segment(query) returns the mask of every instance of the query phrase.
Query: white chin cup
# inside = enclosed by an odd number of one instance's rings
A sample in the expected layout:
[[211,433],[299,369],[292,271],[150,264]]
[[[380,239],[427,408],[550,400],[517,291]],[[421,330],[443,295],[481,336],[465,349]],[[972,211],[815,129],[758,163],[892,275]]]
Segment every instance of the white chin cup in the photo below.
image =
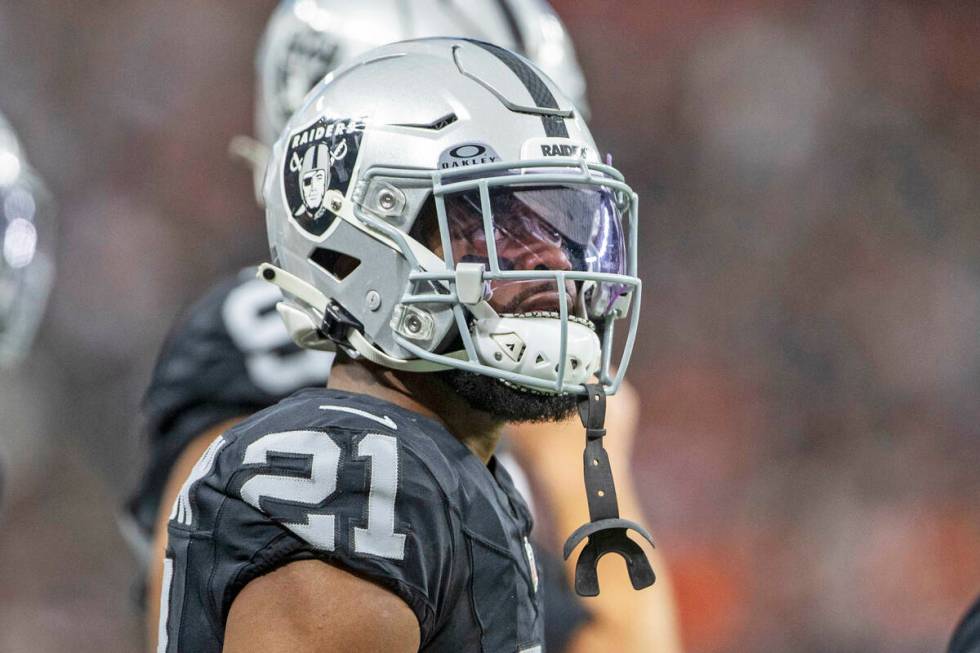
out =
[[[562,324],[560,318],[548,317],[503,316],[477,320],[471,330],[476,350],[481,362],[490,367],[551,382],[558,381]],[[598,371],[601,364],[600,340],[590,327],[569,319],[564,380],[566,384],[584,384]]]

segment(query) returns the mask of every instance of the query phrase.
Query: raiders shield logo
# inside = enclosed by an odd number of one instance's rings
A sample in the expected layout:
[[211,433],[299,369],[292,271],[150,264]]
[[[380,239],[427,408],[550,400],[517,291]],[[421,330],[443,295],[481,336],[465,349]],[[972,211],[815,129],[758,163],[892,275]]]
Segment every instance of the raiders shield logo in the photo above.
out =
[[286,202],[293,216],[302,227],[314,235],[322,235],[330,225],[335,217],[328,209],[325,198],[328,191],[335,190],[346,195],[365,127],[364,119],[348,119],[332,120],[321,118],[312,124],[291,133],[288,141],[283,174],[283,189]]

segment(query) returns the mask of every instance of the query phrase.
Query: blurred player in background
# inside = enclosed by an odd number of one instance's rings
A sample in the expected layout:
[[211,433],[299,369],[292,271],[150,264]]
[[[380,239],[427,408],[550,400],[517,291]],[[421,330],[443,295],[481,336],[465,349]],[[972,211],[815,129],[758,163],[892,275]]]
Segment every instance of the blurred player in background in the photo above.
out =
[[[322,386],[332,361],[332,354],[300,349],[292,344],[273,305],[282,298],[277,289],[254,278],[254,270],[246,270],[210,291],[172,332],[160,356],[145,402],[152,452],[140,490],[128,506],[137,528],[132,529],[136,542],[154,537],[153,547],[142,546],[150,569],[148,587],[149,640],[154,641],[166,523],[173,500],[194,463],[214,438],[238,420],[306,386]],[[256,187],[260,186],[267,150],[310,88],[333,68],[370,47],[387,42],[438,34],[465,34],[524,51],[570,95],[578,107],[585,108],[584,81],[565,29],[550,7],[536,0],[400,3],[389,0],[352,4],[308,0],[283,3],[270,20],[258,55],[257,142],[238,139],[234,148],[255,165]],[[656,590],[635,595],[621,569],[607,578],[601,596],[583,603],[571,593],[559,557],[542,554],[549,616],[546,622],[549,651],[614,650],[679,651],[673,604],[663,564],[656,563],[660,581]],[[559,538],[586,520],[586,511],[581,488],[578,423],[521,425],[510,433],[514,454],[534,471],[531,480],[543,517],[552,516],[546,550],[559,551]],[[629,459],[636,418],[635,398],[628,389],[609,402],[617,408],[611,411],[609,447],[620,479],[619,492],[626,514],[639,514],[640,508],[629,475]],[[527,496],[527,477],[516,468],[515,476]]]
[[33,340],[49,294],[54,269],[51,255],[52,219],[51,202],[44,185],[27,162],[18,140],[8,122],[0,114],[0,368],[11,368],[26,355]]
[[269,148],[312,87],[341,63],[373,47],[402,40],[441,35],[462,35],[495,43],[523,53],[538,64],[575,102],[578,109],[588,118],[586,84],[569,35],[559,18],[545,0],[415,0],[408,2],[393,0],[368,0],[356,3],[344,3],[333,0],[287,0],[280,5],[267,26],[257,57],[256,141],[245,136],[233,142],[233,151],[253,165],[256,199],[261,203],[261,187]]
[[[54,226],[52,204],[45,187],[26,160],[18,139],[6,119],[0,113],[0,375],[11,369],[26,356],[35,335],[48,298],[54,272],[52,246]],[[4,437],[0,442],[0,498],[3,490],[3,448],[9,444]]]

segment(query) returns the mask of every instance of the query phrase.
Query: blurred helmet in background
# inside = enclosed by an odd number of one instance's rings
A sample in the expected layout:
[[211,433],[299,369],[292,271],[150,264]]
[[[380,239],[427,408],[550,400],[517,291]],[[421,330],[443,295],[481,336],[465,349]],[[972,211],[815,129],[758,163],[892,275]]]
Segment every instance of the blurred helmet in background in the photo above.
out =
[[[421,373],[457,368],[549,394],[584,393],[584,383],[595,373],[613,394],[623,377],[637,325],[639,280],[636,275],[636,197],[616,170],[602,163],[587,125],[569,98],[526,59],[496,45],[467,39],[431,38],[394,43],[368,52],[326,78],[293,116],[273,149],[264,190],[273,266],[264,266],[261,273],[285,292],[279,310],[294,340],[303,347],[343,350],[391,368]],[[613,323],[630,314],[626,351],[612,378]]]
[[314,85],[338,66],[372,48],[392,42],[434,36],[459,36],[487,41],[524,54],[558,85],[587,119],[586,84],[567,30],[546,0],[358,0],[286,0],[280,4],[268,23],[257,57],[256,133],[260,143],[237,140],[234,151],[250,161],[255,171],[257,196],[261,196],[261,183],[267,151]]
[[0,114],[0,368],[11,366],[25,356],[34,337],[46,304],[53,276],[53,256],[54,218],[51,199],[44,186],[25,159],[21,146],[9,124]]

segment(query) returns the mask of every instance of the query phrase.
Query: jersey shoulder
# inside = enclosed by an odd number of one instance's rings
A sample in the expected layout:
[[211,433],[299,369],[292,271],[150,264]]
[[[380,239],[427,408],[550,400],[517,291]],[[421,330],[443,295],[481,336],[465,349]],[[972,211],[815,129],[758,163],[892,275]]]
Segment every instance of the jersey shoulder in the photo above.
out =
[[268,409],[255,414],[231,430],[230,435],[238,441],[237,447],[249,446],[258,439],[267,438],[269,433],[303,431],[332,433],[334,441],[347,441],[356,446],[369,435],[389,439],[399,452],[399,466],[411,474],[410,480],[421,485],[433,493],[425,497],[426,501],[449,501],[451,505],[460,491],[462,461],[472,457],[468,449],[437,422],[383,400],[366,395],[321,388],[302,389]]
[[234,596],[252,579],[297,560],[316,559],[333,564],[392,591],[406,602],[418,618],[424,651],[474,650],[505,651],[532,649],[540,643],[543,630],[536,563],[529,541],[530,519],[506,472],[497,464],[486,465],[438,423],[377,398],[323,389],[305,389],[249,418],[216,439],[187,480],[171,513],[168,556],[174,561],[172,598],[167,609],[180,650],[203,650],[198,642],[220,642]]
[[306,389],[250,417],[214,441],[186,482],[171,513],[170,542],[188,541],[186,557],[191,577],[206,578],[216,622],[223,623],[236,593],[253,578],[295,560],[320,559],[353,572],[391,590],[405,600],[418,617],[424,638],[435,626],[441,606],[451,605],[447,592],[458,573],[457,551],[461,549],[462,535],[453,507],[458,505],[457,477],[431,436],[431,424],[414,419],[411,413],[379,400],[322,389]]

